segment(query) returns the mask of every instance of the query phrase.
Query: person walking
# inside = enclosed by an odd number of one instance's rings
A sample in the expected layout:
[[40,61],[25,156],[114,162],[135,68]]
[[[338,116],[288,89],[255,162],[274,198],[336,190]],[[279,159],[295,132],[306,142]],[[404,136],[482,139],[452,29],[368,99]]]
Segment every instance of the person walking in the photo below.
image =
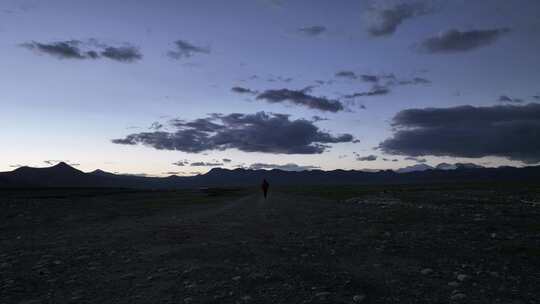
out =
[[265,200],[267,197],[267,193],[269,188],[269,184],[266,179],[263,179],[262,185],[261,186],[264,196]]

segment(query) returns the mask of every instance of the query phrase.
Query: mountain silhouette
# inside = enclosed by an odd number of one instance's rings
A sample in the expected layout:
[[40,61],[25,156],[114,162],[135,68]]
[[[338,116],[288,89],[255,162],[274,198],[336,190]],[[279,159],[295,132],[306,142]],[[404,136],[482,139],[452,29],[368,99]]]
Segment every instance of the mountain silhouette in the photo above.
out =
[[411,166],[410,166],[396,170],[397,173],[406,173],[418,171],[422,171],[434,169],[435,168],[426,164],[416,164]]
[[[453,165],[443,164],[437,168],[422,166],[422,171],[411,171],[399,173],[391,170],[386,170],[375,172],[368,172],[353,170],[339,170],[325,171],[321,170],[299,171],[236,169],[232,170],[220,168],[211,169],[208,173],[195,176],[183,177],[174,175],[166,177],[151,177],[113,174],[99,169],[88,173],[79,170],[65,163],[60,163],[54,166],[43,168],[21,167],[9,172],[0,172],[0,188],[50,187],[99,187],[122,188],[163,189],[232,186],[243,186],[258,185],[262,179],[267,178],[272,185],[319,185],[360,184],[364,185],[375,184],[444,183],[469,182],[531,182],[540,180],[540,166],[535,166],[520,168],[510,167],[488,168],[483,167],[457,164]],[[455,166],[456,169],[447,169]]]

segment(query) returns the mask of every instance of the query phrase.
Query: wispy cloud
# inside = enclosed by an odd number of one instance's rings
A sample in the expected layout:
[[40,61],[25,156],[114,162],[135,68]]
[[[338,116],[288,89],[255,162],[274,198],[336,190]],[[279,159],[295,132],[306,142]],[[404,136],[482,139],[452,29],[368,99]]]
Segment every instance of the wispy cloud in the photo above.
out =
[[168,52],[167,55],[171,58],[176,59],[189,58],[196,54],[210,54],[210,48],[206,47],[197,46],[185,40],[178,40],[174,42],[176,49]]
[[430,11],[423,2],[415,1],[417,2],[402,3],[389,7],[381,7],[369,9],[366,15],[367,30],[370,35],[376,37],[388,36],[394,34],[399,26],[407,20],[427,13]]
[[266,101],[270,103],[277,103],[288,102],[296,105],[300,105],[308,108],[322,111],[335,112],[343,111],[345,109],[343,104],[339,100],[331,99],[324,97],[317,97],[307,93],[311,88],[309,87],[303,90],[293,90],[287,89],[271,90],[267,90],[257,95],[256,99]]
[[420,46],[420,51],[435,54],[447,53],[466,52],[493,44],[503,36],[511,32],[510,28],[498,28],[500,29],[476,30],[462,31],[453,29],[443,32],[436,36],[425,39]]
[[115,61],[129,63],[137,61],[142,59],[142,55],[137,47],[127,44],[120,46],[112,46],[99,42],[95,39],[91,39],[85,42],[78,40],[72,40],[44,43],[33,41],[20,44],[21,47],[34,51],[39,54],[45,54],[59,59],[92,60],[103,58],[107,58]]
[[322,34],[327,30],[327,28],[323,26],[319,25],[313,25],[315,26],[303,27],[298,29],[299,32],[307,36],[312,36],[312,37],[321,35]]

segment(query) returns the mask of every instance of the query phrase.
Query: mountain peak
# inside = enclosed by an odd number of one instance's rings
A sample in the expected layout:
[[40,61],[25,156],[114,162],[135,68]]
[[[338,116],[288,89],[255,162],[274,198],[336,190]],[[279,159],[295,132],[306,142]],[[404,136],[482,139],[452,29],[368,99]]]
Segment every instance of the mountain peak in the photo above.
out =
[[77,173],[82,172],[81,171],[75,168],[64,162],[60,162],[55,165],[51,167],[48,168],[50,170],[52,170],[56,172],[64,172],[66,173],[77,172]]
[[73,167],[64,162],[60,162],[55,165],[51,167],[55,168],[73,168]]
[[99,176],[116,176],[116,174],[105,171],[100,169],[97,169],[91,172],[88,173],[94,175]]

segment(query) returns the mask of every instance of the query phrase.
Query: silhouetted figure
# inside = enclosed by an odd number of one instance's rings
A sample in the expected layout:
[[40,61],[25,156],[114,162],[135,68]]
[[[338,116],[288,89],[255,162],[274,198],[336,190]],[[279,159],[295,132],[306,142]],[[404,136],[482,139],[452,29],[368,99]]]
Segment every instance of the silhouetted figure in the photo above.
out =
[[265,200],[267,198],[267,194],[269,187],[269,183],[265,180],[267,179],[264,179],[261,186],[264,196]]

